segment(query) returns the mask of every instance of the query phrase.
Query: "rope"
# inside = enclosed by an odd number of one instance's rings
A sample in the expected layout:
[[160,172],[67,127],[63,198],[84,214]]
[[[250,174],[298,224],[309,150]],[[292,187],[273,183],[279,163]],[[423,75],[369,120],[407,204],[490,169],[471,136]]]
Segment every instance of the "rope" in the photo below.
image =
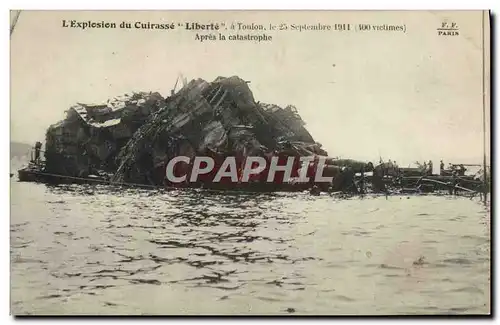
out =
[[242,193],[257,194],[268,193],[264,191],[257,192],[259,191],[237,190],[216,189],[204,188],[182,187],[162,186],[143,184],[136,183],[116,182],[101,179],[85,178],[84,177],[68,176],[43,172],[36,172],[32,172],[37,175],[45,176],[49,176],[67,179],[79,180],[87,182],[96,183],[100,183],[106,185],[126,186],[133,187],[147,188],[159,190],[159,189],[174,190],[180,190],[191,191],[197,189],[201,189],[207,192],[216,192],[218,193],[223,191],[225,193]]

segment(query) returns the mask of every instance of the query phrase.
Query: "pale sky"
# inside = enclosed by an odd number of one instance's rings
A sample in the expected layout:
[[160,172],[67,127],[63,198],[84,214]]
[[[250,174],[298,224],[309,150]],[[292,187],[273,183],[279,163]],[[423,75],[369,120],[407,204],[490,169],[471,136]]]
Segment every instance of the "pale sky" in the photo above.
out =
[[[11,140],[31,143],[44,139],[46,127],[64,118],[64,111],[77,102],[100,102],[133,91],[157,91],[167,97],[180,71],[187,79],[202,78],[210,82],[217,77],[237,75],[251,82],[250,87],[257,101],[277,104],[283,107],[289,104],[295,105],[314,138],[321,143],[331,156],[368,160],[392,159],[403,165],[422,159],[438,161],[443,158],[448,162],[482,162],[483,151],[482,80],[482,41],[481,12],[311,12],[152,12],[107,11],[97,12],[32,11],[22,13],[11,39]],[[173,31],[130,29],[78,29],[62,28],[62,19],[85,21],[136,21],[157,23],[212,22],[250,22],[266,24],[337,23],[406,25],[406,32],[341,32],[295,31],[267,32],[274,41],[261,43],[231,41],[199,42],[194,39],[196,32],[178,29]],[[436,31],[444,20],[457,22],[460,36],[448,37],[438,36]],[[489,109],[487,109],[487,147],[489,151]]]

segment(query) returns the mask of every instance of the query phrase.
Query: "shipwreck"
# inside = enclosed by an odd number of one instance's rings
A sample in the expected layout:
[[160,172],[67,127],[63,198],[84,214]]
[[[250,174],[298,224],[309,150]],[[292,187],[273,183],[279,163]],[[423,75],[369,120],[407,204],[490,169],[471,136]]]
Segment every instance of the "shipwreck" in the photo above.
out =
[[[296,108],[291,105],[283,107],[256,101],[247,81],[236,76],[216,78],[212,83],[199,78],[188,82],[182,78],[178,78],[176,84],[182,79],[183,86],[165,98],[157,92],[138,92],[114,98],[102,104],[90,104],[78,103],[67,110],[65,119],[48,127],[46,134],[44,157],[40,155],[40,146],[28,167],[19,171],[19,180],[53,183],[98,183],[160,187],[198,187],[220,189],[241,189],[265,191],[314,189],[310,193],[321,191],[363,193],[367,191],[386,193],[397,188],[401,192],[410,187],[418,192],[454,188],[462,191],[477,192],[483,184],[477,177],[430,175],[424,170],[406,170],[381,162],[376,167],[370,162],[331,158],[308,131]],[[193,183],[171,184],[166,178],[166,166],[171,159],[180,156],[192,158],[201,155],[213,158],[217,167],[227,156],[235,157],[239,166],[243,165],[247,157],[258,156],[267,160],[275,156],[285,165],[288,157],[321,157],[325,162],[322,174],[333,179],[332,183],[292,183],[281,180],[270,183],[264,181],[267,171],[247,183],[213,182],[213,173]],[[189,173],[193,166],[188,164],[177,168],[176,173]],[[295,172],[305,166],[295,165]],[[315,171],[311,170],[307,174],[313,177]]]
[[[165,186],[165,168],[169,160],[177,156],[193,157],[200,154],[209,155],[218,160],[232,155],[240,161],[251,155],[265,156],[271,154],[279,156],[328,156],[328,154],[306,129],[305,124],[295,107],[291,105],[284,107],[256,102],[246,80],[234,76],[228,78],[220,77],[211,82],[200,79],[193,80],[166,98],[155,92],[139,92],[115,98],[99,105],[78,103],[67,110],[65,119],[49,127],[46,134],[44,161],[23,171],[22,178],[26,180],[42,178],[46,181],[66,182],[108,181],[115,184],[139,184],[157,186]],[[271,190],[283,187],[293,188],[284,183],[264,185]],[[328,172],[336,174],[341,173],[341,167],[331,165]],[[197,186],[220,187],[222,184],[197,184]]]

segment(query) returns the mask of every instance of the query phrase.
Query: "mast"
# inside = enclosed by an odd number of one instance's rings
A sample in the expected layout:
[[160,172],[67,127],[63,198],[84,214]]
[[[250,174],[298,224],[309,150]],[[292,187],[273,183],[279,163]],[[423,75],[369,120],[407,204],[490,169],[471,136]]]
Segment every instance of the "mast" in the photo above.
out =
[[482,89],[483,111],[483,183],[484,181],[483,195],[485,205],[487,201],[487,180],[486,159],[486,117],[485,119],[486,111],[486,105],[485,82],[485,41],[484,24],[485,24],[484,20],[484,16],[485,12],[481,10],[482,16],[482,62],[483,77],[482,84]]
[[11,24],[10,31],[10,36],[11,36],[18,21],[19,17],[21,13],[21,10],[17,10],[17,12],[16,12],[13,20]]

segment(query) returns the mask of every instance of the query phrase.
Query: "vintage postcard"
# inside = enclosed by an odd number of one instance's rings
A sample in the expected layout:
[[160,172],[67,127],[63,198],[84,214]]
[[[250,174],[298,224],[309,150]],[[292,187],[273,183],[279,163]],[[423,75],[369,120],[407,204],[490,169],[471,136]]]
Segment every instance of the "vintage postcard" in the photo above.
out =
[[484,11],[12,11],[10,28],[11,220],[10,232],[11,311],[13,315],[285,315],[491,315],[490,242],[490,12]]

